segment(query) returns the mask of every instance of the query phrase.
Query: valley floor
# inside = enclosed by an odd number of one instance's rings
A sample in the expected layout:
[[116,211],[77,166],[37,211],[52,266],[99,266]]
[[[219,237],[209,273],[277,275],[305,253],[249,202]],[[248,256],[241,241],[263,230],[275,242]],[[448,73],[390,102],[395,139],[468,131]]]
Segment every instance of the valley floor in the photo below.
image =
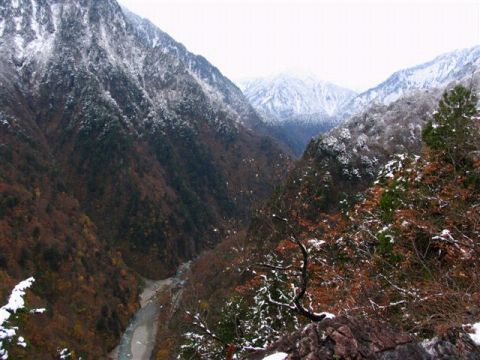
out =
[[134,316],[124,334],[118,347],[114,349],[110,355],[110,360],[126,360],[130,359],[141,360],[150,360],[155,345],[156,337],[159,324],[158,321],[159,316],[162,311],[168,311],[168,309],[163,307],[158,300],[159,298],[168,297],[174,302],[178,295],[182,283],[182,279],[185,269],[188,269],[189,263],[182,265],[175,276],[157,281],[145,279],[145,287],[139,298],[141,307]]

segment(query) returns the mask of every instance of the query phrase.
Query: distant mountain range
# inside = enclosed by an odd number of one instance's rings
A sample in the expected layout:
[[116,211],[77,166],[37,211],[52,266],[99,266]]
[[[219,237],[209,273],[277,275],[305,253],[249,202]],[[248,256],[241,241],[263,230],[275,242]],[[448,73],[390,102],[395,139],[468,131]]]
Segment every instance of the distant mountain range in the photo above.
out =
[[302,76],[283,73],[276,76],[240,81],[238,83],[246,97],[259,113],[268,126],[272,129],[271,134],[288,147],[296,156],[300,156],[311,138],[319,133],[327,131],[338,123],[338,114],[356,94],[354,91],[340,87],[331,83],[318,80],[313,76]]
[[289,144],[297,156],[301,154],[312,137],[329,130],[348,118],[362,112],[373,105],[388,105],[404,96],[409,96],[418,91],[429,91],[435,89],[442,89],[453,81],[461,81],[465,83],[480,66],[480,45],[472,48],[454,51],[441,55],[430,61],[420,65],[395,72],[386,80],[378,85],[359,94],[328,82],[321,81],[312,76],[298,76],[290,74],[280,74],[275,76],[242,81],[238,81],[239,86],[252,104],[271,127],[277,129],[280,139]]
[[441,55],[430,61],[422,64],[393,73],[388,79],[376,86],[360,94],[351,100],[342,110],[339,114],[344,118],[362,111],[368,106],[373,103],[387,105],[398,99],[415,91],[419,90],[442,89],[453,81],[467,80],[476,71],[480,68],[480,46],[476,46],[468,49],[457,50]]
[[[245,95],[249,100],[253,106],[263,114],[267,115],[267,120],[274,122],[280,122],[289,120],[293,118],[308,122],[320,121],[321,118],[333,117],[340,112],[351,99],[357,94],[353,91],[328,82],[321,81],[312,76],[299,76],[286,73],[282,73],[275,76],[251,80],[240,81],[239,85]],[[316,114],[316,119],[310,116]]]

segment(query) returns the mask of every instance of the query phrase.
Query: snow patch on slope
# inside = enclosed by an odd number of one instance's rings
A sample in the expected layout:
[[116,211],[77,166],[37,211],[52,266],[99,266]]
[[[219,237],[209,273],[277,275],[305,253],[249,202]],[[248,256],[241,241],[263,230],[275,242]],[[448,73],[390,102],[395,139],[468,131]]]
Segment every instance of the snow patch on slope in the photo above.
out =
[[478,346],[480,346],[480,322],[473,324],[471,327],[473,331],[472,333],[469,333],[469,335],[473,342]]
[[286,353],[280,352],[276,352],[278,353],[275,353],[263,358],[263,360],[285,360],[288,356],[288,354]]
[[[26,294],[26,290],[31,287],[35,279],[32,277],[22,281],[16,285],[12,291],[7,303],[0,308],[0,359],[5,360],[9,358],[9,354],[5,346],[6,343],[11,343],[17,335],[18,327],[11,324],[11,317],[19,311],[25,308],[25,302],[24,297]],[[19,346],[26,347],[27,345],[23,337],[19,336],[16,343]],[[34,309],[34,312],[42,312],[46,309]]]

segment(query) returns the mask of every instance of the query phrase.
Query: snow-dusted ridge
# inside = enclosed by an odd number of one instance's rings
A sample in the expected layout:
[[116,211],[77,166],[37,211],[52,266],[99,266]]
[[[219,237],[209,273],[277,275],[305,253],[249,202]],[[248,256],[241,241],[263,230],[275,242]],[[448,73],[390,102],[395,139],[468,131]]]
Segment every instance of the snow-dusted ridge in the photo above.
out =
[[462,78],[453,80],[444,86],[425,89],[413,90],[387,105],[375,102],[369,104],[366,108],[350,117],[335,128],[313,140],[307,149],[306,157],[324,156],[333,158],[348,179],[363,180],[374,180],[381,167],[388,162],[391,156],[404,153],[421,154],[422,144],[421,135],[426,121],[430,119],[436,108],[445,90],[459,84],[476,89],[480,89],[480,70],[472,74],[468,74]]
[[393,73],[388,79],[374,87],[358,94],[351,90],[340,87],[328,82],[318,80],[312,75],[301,75],[284,73],[263,78],[239,80],[238,84],[246,96],[255,108],[263,114],[267,121],[276,124],[287,121],[306,122],[321,122],[327,119],[339,122],[353,115],[359,114],[372,105],[388,105],[405,96],[409,96],[418,91],[429,91],[433,89],[442,89],[453,81],[460,81],[472,76],[480,67],[480,45],[471,48],[457,50],[440,55],[428,62]]
[[240,90],[215,67],[203,57],[189,52],[183,45],[177,42],[150,22],[121,7],[115,0],[108,0],[100,2],[90,0],[83,2],[76,0],[48,0],[41,2],[34,0],[6,0],[0,4],[0,12],[3,16],[0,20],[0,78],[11,79],[13,74],[29,79],[30,85],[37,88],[41,82],[51,75],[54,64],[65,60],[58,58],[59,54],[70,56],[76,70],[83,68],[95,76],[103,70],[107,73],[117,70],[128,75],[130,81],[140,88],[144,95],[156,110],[150,113],[161,123],[160,117],[170,119],[170,123],[188,126],[180,119],[174,120],[175,116],[170,110],[185,101],[185,92],[187,88],[195,96],[204,96],[210,106],[212,122],[217,122],[219,127],[236,127],[240,125],[252,128],[261,121]]
[[282,122],[287,120],[303,118],[307,115],[317,115],[314,117],[310,117],[311,121],[322,121],[322,118],[333,117],[357,94],[353,91],[325,81],[322,81],[311,75],[306,76],[286,73],[282,73],[273,76],[248,80],[239,81],[239,86],[255,108],[267,115],[267,119],[273,122]]
[[398,71],[394,73],[386,80],[373,88],[369,89],[352,99],[343,112],[343,117],[356,114],[362,111],[367,107],[373,104],[377,104],[388,105],[404,96],[410,95],[416,91],[427,91],[431,89],[443,88],[453,81],[466,80],[479,70],[480,66],[480,46],[476,46],[471,48],[457,50],[440,55],[430,61],[416,66]]

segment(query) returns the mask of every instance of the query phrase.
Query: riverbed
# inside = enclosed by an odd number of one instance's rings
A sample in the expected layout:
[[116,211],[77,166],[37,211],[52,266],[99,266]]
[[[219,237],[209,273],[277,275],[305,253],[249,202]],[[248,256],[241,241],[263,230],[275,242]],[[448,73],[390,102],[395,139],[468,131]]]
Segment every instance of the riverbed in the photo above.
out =
[[[122,336],[120,344],[112,352],[109,358],[113,360],[150,360],[155,343],[158,326],[158,318],[163,307],[157,302],[157,295],[169,292],[175,287],[178,289],[183,283],[183,276],[189,267],[189,263],[185,263],[179,269],[176,275],[170,278],[155,281],[153,280],[144,279],[145,286],[139,298],[140,308],[133,317],[129,325]],[[176,301],[172,297],[171,301]]]

